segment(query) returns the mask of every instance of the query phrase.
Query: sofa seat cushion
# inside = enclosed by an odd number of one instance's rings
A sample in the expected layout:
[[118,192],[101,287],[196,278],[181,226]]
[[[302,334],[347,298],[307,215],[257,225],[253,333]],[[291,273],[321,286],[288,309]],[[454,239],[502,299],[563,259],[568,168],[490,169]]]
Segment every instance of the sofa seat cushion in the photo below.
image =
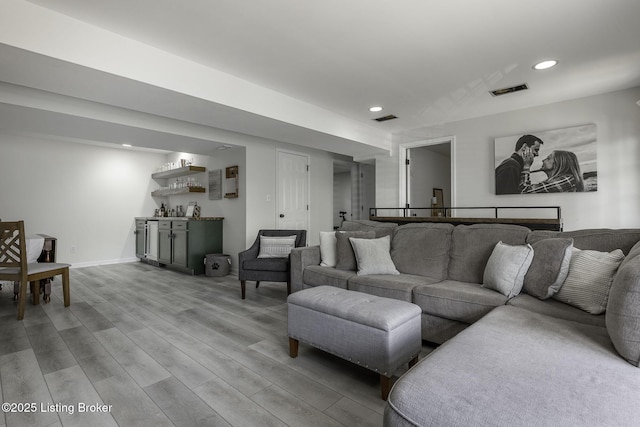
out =
[[605,327],[605,315],[593,315],[578,308],[553,299],[541,300],[533,296],[526,294],[521,294],[509,300],[507,304],[534,312],[561,319],[573,321],[594,326]]
[[415,287],[429,283],[435,282],[436,280],[421,276],[404,274],[398,275],[381,275],[355,276],[349,279],[348,285],[348,289],[373,295],[405,301],[412,302],[412,291]]
[[472,324],[494,308],[505,304],[508,298],[500,293],[483,287],[477,283],[460,282],[451,280],[446,280],[441,282],[414,287],[414,303],[420,306],[424,312],[444,318]]
[[640,370],[623,360],[615,351],[605,329],[550,317],[512,306],[498,308],[432,352],[397,381],[389,397],[385,411],[384,426],[480,426],[484,425],[507,426],[636,426],[640,417]]
[[304,284],[312,287],[326,285],[333,286],[338,288],[347,289],[348,280],[352,277],[356,276],[356,272],[336,269],[332,267],[326,267],[318,265],[314,265],[312,266],[307,266],[304,271],[303,276],[303,280]]
[[257,258],[255,259],[251,259],[244,261],[243,266],[243,270],[262,271],[285,272],[289,271],[289,258]]

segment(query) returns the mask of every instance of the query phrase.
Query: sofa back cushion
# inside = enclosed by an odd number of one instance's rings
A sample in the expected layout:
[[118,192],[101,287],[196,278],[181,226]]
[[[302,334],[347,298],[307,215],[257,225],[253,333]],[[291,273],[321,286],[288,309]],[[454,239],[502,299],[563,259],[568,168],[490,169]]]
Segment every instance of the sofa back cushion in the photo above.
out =
[[368,220],[352,220],[348,221],[344,221],[340,229],[342,231],[373,231],[376,238],[381,237],[388,235],[392,235],[393,231],[398,225],[394,223],[381,222]]
[[474,283],[482,283],[484,271],[488,260],[491,255],[496,244],[500,241],[509,245],[522,245],[526,243],[526,238],[530,231],[527,227],[504,224],[475,224],[473,225],[458,225],[453,229],[448,272],[448,279]]
[[397,270],[402,273],[417,275],[443,280],[446,278],[451,244],[451,236],[454,229],[454,225],[441,223],[419,223],[399,226],[394,231],[391,246],[391,256]]
[[568,274],[572,255],[573,243],[573,239],[567,238],[550,238],[537,241],[531,244],[534,250],[534,256],[530,267],[525,277],[523,291],[542,300],[547,299],[556,294],[566,279]]
[[611,252],[617,249],[621,249],[624,254],[627,254],[630,250],[640,239],[640,229],[584,229],[574,231],[562,232],[542,230],[532,231],[528,237],[527,242],[531,244],[542,239],[549,238],[572,238],[574,242],[573,246],[579,249],[594,250],[602,252]]
[[335,268],[341,270],[346,270],[353,271],[357,270],[357,261],[349,238],[356,238],[371,239],[375,238],[375,233],[372,231],[338,231],[335,233],[336,239],[336,261]]
[[620,266],[611,287],[605,315],[607,331],[616,349],[622,357],[635,366],[640,366],[640,241],[631,250]]

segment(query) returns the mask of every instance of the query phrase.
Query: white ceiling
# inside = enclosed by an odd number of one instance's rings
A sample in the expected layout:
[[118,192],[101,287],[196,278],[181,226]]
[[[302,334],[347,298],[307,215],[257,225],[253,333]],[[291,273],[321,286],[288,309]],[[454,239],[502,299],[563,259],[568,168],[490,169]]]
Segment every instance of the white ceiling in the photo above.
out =
[[[453,0],[445,1],[423,0],[326,0],[319,2],[288,0],[239,1],[235,0],[27,0],[36,5],[217,70],[343,117],[355,126],[371,128],[374,134],[395,134],[426,126],[640,86],[640,0]],[[200,135],[187,135],[203,141],[215,140],[213,128],[293,142],[302,139],[304,145],[322,147],[343,154],[359,156],[379,152],[381,146],[343,137],[330,129],[311,129],[297,123],[279,120],[145,84],[4,44],[0,46],[0,80],[202,126]],[[530,90],[493,98],[488,91],[527,82]],[[550,70],[534,71],[531,67],[538,61],[551,58],[559,60],[559,65]],[[382,123],[371,121],[376,117],[393,113],[400,118]],[[45,78],[43,73],[63,69],[59,79]],[[370,113],[367,108],[377,103],[385,108],[381,113]],[[209,117],[224,112],[224,124]]]

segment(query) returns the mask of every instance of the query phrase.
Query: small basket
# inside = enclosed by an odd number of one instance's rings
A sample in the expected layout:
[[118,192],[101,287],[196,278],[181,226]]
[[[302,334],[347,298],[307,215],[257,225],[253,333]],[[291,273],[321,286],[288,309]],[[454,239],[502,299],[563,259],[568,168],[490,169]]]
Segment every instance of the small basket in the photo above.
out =
[[230,270],[231,263],[231,259],[230,255],[224,254],[206,254],[205,257],[205,275],[208,277],[222,277],[228,275]]

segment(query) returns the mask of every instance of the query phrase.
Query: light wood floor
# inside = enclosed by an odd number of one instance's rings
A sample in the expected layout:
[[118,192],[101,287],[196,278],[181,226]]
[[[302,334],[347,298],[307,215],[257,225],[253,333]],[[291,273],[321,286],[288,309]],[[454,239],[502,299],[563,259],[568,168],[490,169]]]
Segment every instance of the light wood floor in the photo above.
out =
[[[247,300],[240,300],[239,283],[234,275],[221,278],[185,275],[139,263],[71,269],[71,307],[63,308],[60,279],[54,282],[51,303],[35,306],[28,303],[24,321],[15,321],[17,307],[13,299],[13,287],[5,285],[0,292],[0,316],[3,322],[0,342],[0,383],[3,400],[22,412],[4,412],[0,420],[6,426],[338,426],[381,426],[384,403],[380,398],[378,375],[301,343],[299,357],[289,358],[286,330],[286,285],[264,282],[257,290],[248,282]],[[432,350],[423,345],[423,356]]]

